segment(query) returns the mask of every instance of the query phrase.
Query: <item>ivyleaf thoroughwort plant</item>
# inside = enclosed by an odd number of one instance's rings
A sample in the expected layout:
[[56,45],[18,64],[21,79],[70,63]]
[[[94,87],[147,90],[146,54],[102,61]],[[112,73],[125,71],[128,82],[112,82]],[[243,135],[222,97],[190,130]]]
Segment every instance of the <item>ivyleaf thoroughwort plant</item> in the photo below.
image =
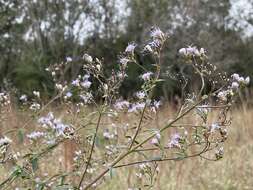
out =
[[[192,46],[181,48],[178,52],[182,63],[193,72],[194,77],[198,78],[199,89],[190,92],[185,87],[190,85],[188,79],[183,83],[178,82],[182,87],[182,103],[169,118],[165,118],[162,126],[155,125],[156,117],[163,106],[161,100],[154,98],[157,85],[164,82],[163,75],[163,49],[169,38],[167,34],[155,26],[150,32],[150,38],[146,44],[140,45],[133,42],[129,43],[124,52],[120,55],[116,68],[109,73],[105,71],[105,63],[100,59],[86,53],[77,61],[69,57],[64,62],[52,65],[46,69],[52,77],[57,93],[49,102],[44,103],[39,91],[34,90],[31,97],[24,94],[19,94],[20,109],[29,110],[32,115],[28,117],[25,123],[15,128],[1,131],[0,146],[0,166],[8,170],[8,174],[0,185],[0,189],[26,188],[41,189],[95,189],[110,180],[115,170],[125,167],[134,167],[136,171],[136,181],[145,181],[145,187],[152,187],[159,172],[159,162],[182,160],[189,158],[198,157],[209,160],[220,160],[224,155],[223,144],[226,140],[228,135],[227,129],[231,124],[231,108],[240,89],[248,85],[250,81],[249,77],[244,78],[236,74],[230,76],[218,71],[214,65],[210,63],[205,49]],[[76,149],[72,155],[73,167],[67,170],[61,169],[45,174],[42,169],[54,159],[54,164],[61,164],[58,147],[68,141],[75,144]],[[139,90],[127,99],[121,98],[119,92],[123,82],[128,79],[128,70],[133,65],[138,66],[143,73],[136,79],[141,83]],[[4,91],[0,94],[1,126],[8,126],[8,113],[12,110],[12,105],[10,92]],[[142,56],[148,56],[154,63],[147,68],[136,60],[136,53],[139,49]],[[76,64],[81,64],[82,68],[73,79],[66,75]],[[65,115],[59,116],[51,106],[57,103],[66,110]],[[143,188],[141,182],[130,188]],[[187,79],[182,72],[181,78]],[[15,148],[18,143],[20,148]],[[44,161],[46,165],[41,166]]]

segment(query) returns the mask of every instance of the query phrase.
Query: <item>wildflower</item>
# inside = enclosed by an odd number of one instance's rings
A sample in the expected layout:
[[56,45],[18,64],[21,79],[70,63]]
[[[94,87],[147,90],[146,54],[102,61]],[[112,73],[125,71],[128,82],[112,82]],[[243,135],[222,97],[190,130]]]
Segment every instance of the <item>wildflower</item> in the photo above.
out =
[[73,80],[71,84],[74,86],[79,87],[80,85],[80,80],[78,79],[74,80]]
[[121,110],[125,108],[128,108],[130,104],[128,101],[118,101],[114,104],[114,108],[118,110]]
[[181,138],[181,136],[177,133],[171,136],[171,140],[169,141],[168,146],[169,148],[178,147],[180,148],[181,146],[180,147],[180,142],[179,142]]
[[122,64],[123,67],[125,68],[127,66],[128,62],[129,62],[131,61],[127,58],[123,57],[119,59],[119,63]]
[[82,94],[80,96],[81,99],[85,104],[90,103],[90,102],[93,98],[92,94],[90,92],[86,92],[88,93]]
[[86,80],[87,81],[82,82],[81,85],[83,87],[86,89],[90,88],[90,87],[92,83],[90,81]]
[[83,79],[84,81],[89,79],[90,78],[90,74],[85,74],[83,77]]
[[84,53],[83,58],[87,63],[92,63],[93,59],[90,55],[86,54],[85,55]]
[[119,72],[118,71],[117,76],[119,79],[123,79],[128,76],[126,73]]
[[152,50],[157,48],[161,47],[161,41],[157,39],[156,39],[151,42],[149,44],[152,49]]
[[249,76],[245,78],[247,79],[243,80],[245,81],[243,82],[247,85],[249,85],[250,81],[250,77]]
[[191,47],[193,46],[188,46],[187,48],[183,48],[179,49],[179,54],[180,54],[184,56],[197,56],[197,57],[205,55],[205,51],[204,48],[200,48],[200,50],[198,50],[195,46]]
[[27,98],[28,100],[27,95],[24,94],[20,96],[19,100],[23,102],[27,102]]
[[240,77],[239,74],[235,73],[231,75],[232,79],[236,81],[239,81]]
[[129,110],[127,111],[130,112],[136,112],[143,109],[145,107],[145,103],[143,102],[144,103],[139,103],[133,104]]
[[107,139],[112,139],[116,136],[112,133],[110,133],[108,129],[104,131],[103,136]]
[[187,52],[186,48],[182,48],[179,50],[179,54],[184,55],[188,54],[187,53]]
[[35,97],[40,98],[40,92],[38,91],[33,91],[34,96],[37,96]]
[[72,62],[74,60],[70,57],[66,57],[66,62]]
[[72,97],[74,95],[70,92],[67,92],[65,96],[64,95],[64,99],[68,99]]
[[9,104],[10,104],[10,98],[8,94],[3,92],[1,93],[0,94],[0,103],[1,105],[5,105],[5,106]]
[[153,49],[152,48],[149,44],[144,47],[144,51],[152,53],[150,52],[153,52]]
[[144,73],[144,74],[140,76],[144,81],[148,81],[152,78],[150,77],[154,74],[151,72],[148,72]]
[[2,138],[0,138],[0,146],[7,145],[13,142],[12,141],[12,140],[5,136]]
[[33,132],[27,135],[28,138],[30,139],[34,139],[35,140],[44,136],[45,136],[45,133],[41,132],[37,131],[39,132]]
[[239,84],[237,82],[233,82],[231,86],[233,88],[231,89],[237,90],[239,88]]
[[225,102],[226,100],[227,102],[227,95],[228,95],[227,91],[222,91],[218,93],[217,97],[221,100]]
[[39,106],[41,105],[37,103],[33,103],[29,108],[30,110],[35,111],[39,110],[41,106]]
[[211,125],[211,132],[214,132],[216,130],[222,128],[216,123],[215,123]]
[[164,34],[160,29],[160,28],[157,27],[155,28],[151,31],[150,36],[155,39],[158,39],[163,40],[165,35]]
[[144,99],[146,97],[146,93],[144,91],[140,91],[136,93],[136,97],[139,99]]
[[156,99],[153,103],[154,107],[157,109],[162,105],[161,102],[162,101],[156,101]]
[[99,64],[97,64],[96,67],[99,72],[101,69],[101,65]]
[[136,44],[132,42],[133,43],[129,43],[125,50],[126,53],[133,53],[137,45]]
[[62,84],[57,84],[55,85],[56,89],[60,90],[64,89],[63,88]]
[[221,159],[223,157],[224,153],[224,149],[225,148],[221,147],[216,151],[215,155],[217,160],[218,159]]
[[161,138],[160,132],[158,131],[156,131],[155,137],[151,139],[151,144],[156,145],[158,145]]

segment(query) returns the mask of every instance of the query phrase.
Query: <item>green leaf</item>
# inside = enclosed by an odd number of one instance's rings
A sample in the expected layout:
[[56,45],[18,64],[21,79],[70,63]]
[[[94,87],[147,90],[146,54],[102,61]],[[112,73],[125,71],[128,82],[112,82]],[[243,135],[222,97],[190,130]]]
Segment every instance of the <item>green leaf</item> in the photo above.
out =
[[18,132],[18,137],[19,143],[23,143],[24,141],[24,131],[21,129],[19,129]]
[[38,168],[38,159],[39,158],[36,157],[32,158],[31,163],[32,163],[32,167],[33,171],[36,171]]

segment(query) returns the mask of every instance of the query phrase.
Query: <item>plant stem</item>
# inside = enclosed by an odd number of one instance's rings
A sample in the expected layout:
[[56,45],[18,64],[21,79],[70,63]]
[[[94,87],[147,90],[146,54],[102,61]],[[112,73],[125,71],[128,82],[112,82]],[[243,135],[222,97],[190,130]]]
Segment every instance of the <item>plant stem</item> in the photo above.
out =
[[96,127],[96,132],[95,130],[94,138],[92,144],[92,145],[89,156],[85,169],[83,173],[80,181],[78,187],[79,190],[81,186],[84,179],[85,175],[87,172],[87,170],[90,164],[92,158],[93,150],[94,152],[95,143],[98,131],[102,116],[102,114],[103,113],[99,112],[99,115]]

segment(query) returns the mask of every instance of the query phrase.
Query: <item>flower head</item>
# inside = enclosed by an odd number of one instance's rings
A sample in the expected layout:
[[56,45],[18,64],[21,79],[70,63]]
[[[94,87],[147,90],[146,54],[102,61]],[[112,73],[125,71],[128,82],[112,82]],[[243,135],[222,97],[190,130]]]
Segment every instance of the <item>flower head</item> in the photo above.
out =
[[125,50],[126,53],[133,53],[137,45],[136,44],[132,42],[133,43],[129,43]]

